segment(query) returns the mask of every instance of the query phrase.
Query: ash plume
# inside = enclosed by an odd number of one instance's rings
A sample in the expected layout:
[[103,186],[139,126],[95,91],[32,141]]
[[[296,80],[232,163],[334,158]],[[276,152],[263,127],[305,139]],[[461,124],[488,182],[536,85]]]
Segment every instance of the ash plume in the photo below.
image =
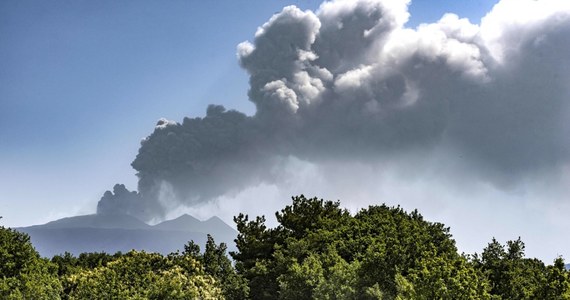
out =
[[113,187],[113,191],[106,191],[98,203],[97,208],[97,214],[126,214],[140,217],[145,220],[157,215],[165,214],[164,209],[159,203],[148,197],[143,198],[141,194],[136,191],[130,191],[122,184],[117,184]]
[[[238,44],[237,51],[239,64],[250,76],[249,98],[257,107],[253,117],[212,104],[203,118],[185,118],[182,123],[160,120],[152,134],[142,141],[139,153],[132,164],[139,177],[138,194],[124,198],[107,193],[99,203],[98,212],[121,211],[146,219],[162,216],[168,205],[161,201],[165,192],[179,204],[194,205],[262,182],[271,183],[280,180],[282,166],[290,156],[317,164],[328,161],[391,162],[410,158],[443,157],[453,174],[466,173],[480,181],[502,188],[516,185],[524,179],[540,172],[555,173],[569,164],[570,148],[570,40],[570,2],[551,0],[502,0],[477,25],[454,14],[445,14],[437,23],[423,24],[414,29],[406,27],[409,1],[375,0],[341,1],[324,2],[316,12],[303,11],[292,5],[273,16],[257,30],[253,40]],[[149,209],[139,213],[131,207],[136,202]]]

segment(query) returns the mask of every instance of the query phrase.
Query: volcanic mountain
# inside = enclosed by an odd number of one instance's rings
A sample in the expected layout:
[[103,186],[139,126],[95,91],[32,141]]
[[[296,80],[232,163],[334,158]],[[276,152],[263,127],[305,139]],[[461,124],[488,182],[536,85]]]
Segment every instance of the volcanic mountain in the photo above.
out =
[[192,240],[203,248],[208,234],[212,235],[217,243],[225,242],[230,250],[235,249],[234,243],[237,233],[234,229],[217,217],[212,217],[208,220],[202,221],[186,214],[172,220],[168,220],[153,226],[147,224],[130,215],[122,214],[91,214],[60,219],[40,225],[16,228],[20,231],[29,234],[33,245],[43,257],[47,257],[68,252],[77,255],[83,252],[101,252],[114,253],[118,251],[126,252],[133,249],[166,254],[182,249],[186,243]]

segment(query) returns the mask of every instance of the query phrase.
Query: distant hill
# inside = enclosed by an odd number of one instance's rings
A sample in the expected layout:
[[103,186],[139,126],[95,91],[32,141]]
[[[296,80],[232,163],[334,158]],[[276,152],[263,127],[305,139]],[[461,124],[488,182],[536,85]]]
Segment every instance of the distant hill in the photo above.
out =
[[225,239],[223,240],[231,239],[231,240],[235,239],[237,232],[219,218],[215,216],[205,221],[201,221],[187,214],[185,214],[175,219],[166,221],[153,226],[154,229],[163,230],[179,231],[182,230],[189,230],[197,232],[201,232],[211,234],[216,239]]
[[193,229],[203,228],[203,222],[194,217],[187,214],[185,214],[175,219],[168,220],[153,226],[155,229],[166,230],[185,230],[188,228],[195,228]]
[[52,229],[65,228],[111,228],[134,229],[149,229],[151,226],[129,215],[123,214],[91,214],[89,215],[84,215],[64,218],[46,223],[47,224],[31,226],[28,228],[48,228]]
[[83,252],[102,252],[113,253],[119,251],[125,252],[134,249],[165,254],[178,250],[182,250],[184,245],[191,240],[203,247],[205,243],[207,234],[211,234],[217,243],[226,242],[230,251],[235,249],[233,241],[237,235],[236,231],[217,217],[213,217],[205,221],[201,221],[189,215],[183,215],[176,219],[165,221],[153,226],[147,224],[129,215],[93,214],[60,219],[41,225],[15,228],[30,235],[32,243],[41,255],[47,257],[67,252],[77,255]]

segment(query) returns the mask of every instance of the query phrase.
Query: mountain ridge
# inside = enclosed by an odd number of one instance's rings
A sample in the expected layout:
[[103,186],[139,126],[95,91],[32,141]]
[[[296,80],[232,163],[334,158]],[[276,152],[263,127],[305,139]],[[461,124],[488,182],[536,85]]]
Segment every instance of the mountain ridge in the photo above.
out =
[[149,228],[152,226],[147,224],[135,217],[125,214],[89,214],[85,215],[81,215],[69,217],[66,217],[42,224],[22,227],[21,228],[66,228],[106,228],[111,229],[115,228],[128,229],[140,229]]
[[68,252],[77,255],[83,252],[102,252],[113,253],[119,251],[125,252],[133,249],[166,254],[177,251],[182,250],[189,241],[193,241],[203,248],[207,239],[207,234],[212,235],[217,243],[223,242],[227,244],[229,250],[235,249],[234,240],[237,235],[237,231],[231,227],[217,216],[201,221],[190,215],[184,214],[174,219],[164,221],[154,225],[150,225],[132,216],[123,214],[90,214],[63,218],[42,224],[15,228],[17,230],[28,234],[34,246],[42,256],[47,257]]
[[152,227],[156,229],[169,229],[171,230],[175,228],[179,230],[180,230],[186,226],[196,226],[201,227],[204,221],[200,221],[200,220],[188,214],[184,214],[174,219],[172,219],[163,221],[163,222],[153,225]]

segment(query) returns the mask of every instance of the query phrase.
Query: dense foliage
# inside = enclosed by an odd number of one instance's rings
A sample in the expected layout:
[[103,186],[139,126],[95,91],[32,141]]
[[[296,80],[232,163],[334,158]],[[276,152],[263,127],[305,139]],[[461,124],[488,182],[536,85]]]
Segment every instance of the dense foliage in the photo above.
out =
[[307,198],[301,196],[293,198],[294,203],[276,214],[279,226],[272,229],[267,229],[261,216],[251,221],[244,214],[234,218],[240,233],[237,240],[238,252],[233,254],[238,272],[248,279],[252,297],[256,299],[303,299],[450,299],[489,298],[489,284],[467,258],[458,254],[448,229],[441,224],[426,222],[416,210],[409,214],[398,207],[372,206],[359,212],[353,216],[339,207],[339,203]]
[[226,253],[224,244],[216,245],[210,236],[204,254],[200,254],[199,247],[194,245],[193,252],[172,253],[166,256],[156,253],[133,251],[124,254],[119,252],[113,255],[102,253],[82,253],[78,258],[69,253],[55,256],[50,261],[40,257],[31,244],[28,235],[0,226],[0,299],[225,299],[247,299],[247,286],[244,280],[236,274]]
[[27,235],[4,227],[0,227],[0,299],[57,299],[61,290],[61,284],[57,276],[57,268],[47,260],[40,257],[36,250],[33,248]]
[[134,251],[113,254],[101,253],[83,253],[77,257],[67,253],[55,256],[50,261],[39,256],[32,246],[27,235],[2,227],[0,229],[0,299],[320,299],[570,299],[570,277],[562,258],[556,258],[553,264],[548,266],[538,260],[524,257],[525,244],[519,239],[502,244],[494,239],[484,248],[481,254],[467,255],[459,254],[449,231],[443,224],[426,221],[417,211],[406,212],[399,207],[371,206],[353,215],[340,207],[341,203],[300,196],[293,198],[293,203],[275,214],[279,225],[274,228],[267,228],[263,215],[251,220],[243,213],[234,218],[239,232],[236,241],[237,251],[231,253],[234,263],[227,257],[225,244],[216,244],[213,237],[209,236],[203,253],[198,245],[191,241],[186,244],[183,251],[165,255]]
[[276,228],[267,228],[264,217],[257,217],[251,221],[247,215],[241,214],[234,218],[239,232],[236,242],[238,251],[231,254],[236,262],[236,270],[247,279],[252,299],[493,299],[570,299],[569,278],[562,259],[557,257],[553,266],[546,266],[537,259],[524,259],[524,244],[519,240],[507,242],[506,248],[493,239],[481,255],[459,255],[448,229],[443,224],[428,222],[416,211],[408,213],[399,207],[371,206],[353,215],[341,208],[339,203],[301,197],[293,197],[293,203],[275,214],[279,224]]

